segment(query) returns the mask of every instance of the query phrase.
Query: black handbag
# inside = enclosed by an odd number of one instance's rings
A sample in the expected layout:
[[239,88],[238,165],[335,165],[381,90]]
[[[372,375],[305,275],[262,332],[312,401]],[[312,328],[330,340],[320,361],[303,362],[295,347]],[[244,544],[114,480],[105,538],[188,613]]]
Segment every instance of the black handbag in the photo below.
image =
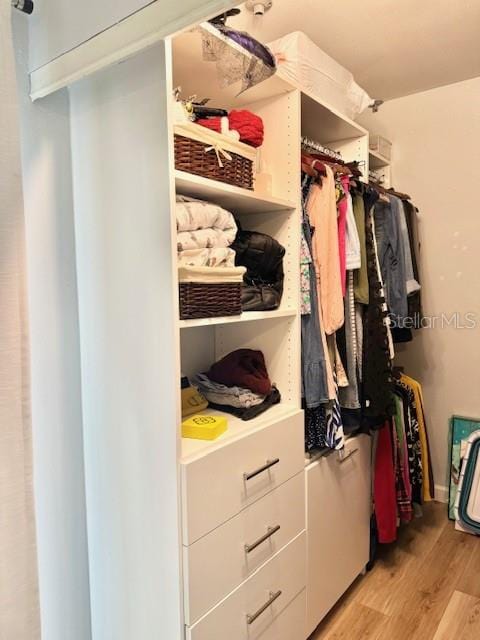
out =
[[283,258],[285,254],[285,248],[276,240],[267,234],[239,229],[235,240],[231,247],[236,253],[235,265],[244,266],[247,270],[244,276],[244,282],[242,290],[242,311],[274,310],[280,306],[283,292],[284,281]]

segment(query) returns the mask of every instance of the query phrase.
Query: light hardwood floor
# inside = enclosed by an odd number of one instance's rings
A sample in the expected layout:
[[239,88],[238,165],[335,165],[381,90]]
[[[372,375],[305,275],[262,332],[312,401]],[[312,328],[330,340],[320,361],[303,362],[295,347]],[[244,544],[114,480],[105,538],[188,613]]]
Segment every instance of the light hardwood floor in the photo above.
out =
[[432,503],[424,507],[424,517],[402,528],[397,543],[393,545],[381,546],[375,567],[364,577],[360,577],[317,629],[309,640],[480,640],[480,538],[455,531],[453,523],[447,520],[445,504]]

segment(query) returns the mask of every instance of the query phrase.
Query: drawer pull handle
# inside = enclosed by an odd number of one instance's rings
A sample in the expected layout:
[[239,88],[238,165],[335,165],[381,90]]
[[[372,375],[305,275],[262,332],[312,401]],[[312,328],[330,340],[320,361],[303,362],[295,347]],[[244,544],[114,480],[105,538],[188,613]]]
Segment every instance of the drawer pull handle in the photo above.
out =
[[280,525],[275,525],[277,526],[267,528],[267,532],[252,544],[245,544],[245,549],[246,553],[250,553],[273,535],[281,529]]
[[247,481],[260,474],[266,471],[272,467],[280,462],[280,458],[276,458],[271,460],[267,460],[265,464],[254,471],[248,473],[244,473],[244,480]]
[[343,450],[338,450],[338,457],[337,459],[338,463],[342,463],[349,458],[355,453],[358,451],[358,447],[354,448],[347,453],[348,454],[343,453],[339,453]]
[[270,592],[270,596],[267,602],[263,605],[253,614],[247,614],[246,618],[249,625],[253,623],[258,617],[282,595],[282,591],[278,590],[277,592]]

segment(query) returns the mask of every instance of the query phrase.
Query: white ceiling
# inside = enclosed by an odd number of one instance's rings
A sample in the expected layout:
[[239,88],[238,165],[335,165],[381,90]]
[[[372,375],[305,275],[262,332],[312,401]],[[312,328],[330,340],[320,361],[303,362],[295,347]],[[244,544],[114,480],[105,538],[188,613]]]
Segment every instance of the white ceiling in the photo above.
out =
[[244,28],[264,43],[293,31],[303,31],[327,53],[352,72],[356,80],[374,98],[389,99],[480,76],[480,0],[273,0],[273,8],[262,18],[256,18],[244,8],[241,16],[229,22],[232,26]]

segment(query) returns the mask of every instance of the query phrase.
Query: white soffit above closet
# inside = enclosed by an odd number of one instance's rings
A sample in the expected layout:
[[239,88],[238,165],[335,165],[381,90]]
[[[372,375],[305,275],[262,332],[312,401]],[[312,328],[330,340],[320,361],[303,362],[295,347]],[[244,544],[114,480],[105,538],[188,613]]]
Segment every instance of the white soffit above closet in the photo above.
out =
[[357,82],[372,96],[386,100],[465,80],[480,75],[480,0],[429,0],[422,2],[415,0],[346,0],[342,2],[331,0],[273,0],[273,7],[262,17],[254,17],[252,13],[242,8],[242,14],[228,23],[232,26],[245,29],[260,40],[266,43],[293,31],[303,31],[327,53],[352,72]]

